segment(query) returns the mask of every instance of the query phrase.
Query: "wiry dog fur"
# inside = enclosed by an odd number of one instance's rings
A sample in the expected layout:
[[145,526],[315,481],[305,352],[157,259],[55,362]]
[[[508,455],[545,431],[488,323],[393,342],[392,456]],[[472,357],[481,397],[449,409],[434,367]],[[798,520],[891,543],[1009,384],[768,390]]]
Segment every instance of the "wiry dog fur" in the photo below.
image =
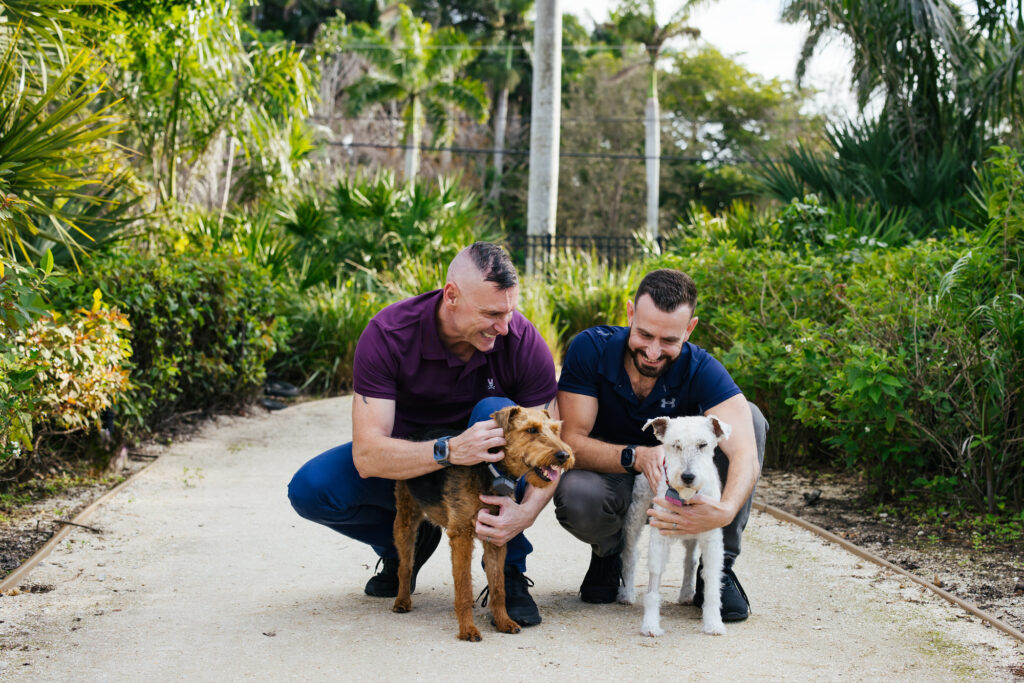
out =
[[[455,593],[455,609],[459,627],[458,639],[479,642],[482,636],[474,623],[472,613],[473,595],[471,569],[477,511],[483,506],[478,496],[491,492],[492,476],[484,462],[470,467],[452,466],[430,474],[396,483],[397,513],[394,526],[394,542],[399,555],[399,591],[393,607],[394,612],[408,612],[412,608],[410,591],[416,531],[423,518],[446,529],[450,542]],[[560,437],[561,422],[553,420],[546,409],[507,407],[490,415],[504,429],[504,458],[495,465],[515,481],[525,474],[528,484],[541,488],[555,484],[561,472],[572,467],[574,460],[571,449]],[[504,575],[506,548],[482,541],[492,614],[497,631],[516,634],[521,629],[508,615],[505,602]]]
[[[646,636],[661,636],[664,632],[660,625],[660,587],[661,577],[668,559],[670,541],[681,540],[685,547],[684,574],[678,600],[679,604],[692,604],[695,591],[697,559],[695,550],[698,545],[703,563],[704,592],[702,632],[713,635],[725,635],[725,628],[721,618],[721,579],[723,567],[723,544],[721,528],[696,535],[665,536],[652,526],[649,536],[649,585],[644,600],[644,614],[641,631]],[[698,493],[714,500],[721,498],[721,482],[712,456],[719,441],[728,438],[731,427],[713,416],[671,418],[659,417],[647,422],[643,428],[653,427],[655,434],[665,447],[665,468],[656,494],[663,497],[671,486],[685,501]],[[635,482],[632,501],[627,515],[625,547],[623,553],[623,582],[618,597],[620,602],[631,604],[635,601],[635,574],[639,540],[653,496],[646,477],[638,476]]]

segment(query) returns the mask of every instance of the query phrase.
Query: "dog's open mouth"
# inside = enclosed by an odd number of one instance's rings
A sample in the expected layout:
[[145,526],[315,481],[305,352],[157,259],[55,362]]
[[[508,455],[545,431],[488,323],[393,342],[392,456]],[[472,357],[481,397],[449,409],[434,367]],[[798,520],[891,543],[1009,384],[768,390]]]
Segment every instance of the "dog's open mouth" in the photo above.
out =
[[562,472],[560,468],[552,466],[539,466],[533,468],[533,472],[541,479],[545,481],[552,482],[558,480]]

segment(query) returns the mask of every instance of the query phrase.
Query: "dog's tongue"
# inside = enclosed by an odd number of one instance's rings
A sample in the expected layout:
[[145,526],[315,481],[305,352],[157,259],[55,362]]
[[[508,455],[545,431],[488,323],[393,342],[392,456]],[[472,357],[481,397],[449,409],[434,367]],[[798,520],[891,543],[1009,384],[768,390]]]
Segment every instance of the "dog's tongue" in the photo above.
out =
[[543,467],[542,470],[547,478],[554,482],[558,480],[560,476],[560,472],[557,468],[553,467]]

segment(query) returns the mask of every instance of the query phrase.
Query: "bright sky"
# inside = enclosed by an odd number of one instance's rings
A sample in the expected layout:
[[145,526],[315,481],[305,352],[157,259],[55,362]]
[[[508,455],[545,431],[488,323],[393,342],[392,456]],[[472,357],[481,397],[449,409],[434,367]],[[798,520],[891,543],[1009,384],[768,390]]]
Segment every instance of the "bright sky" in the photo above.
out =
[[[786,24],[779,22],[782,0],[718,0],[708,7],[694,13],[690,24],[701,30],[703,40],[735,59],[746,68],[769,78],[794,79],[796,65],[807,26]],[[836,108],[853,112],[853,98],[849,93],[848,54],[839,44],[830,44],[812,59],[805,83],[822,91],[816,100],[816,108],[825,109]],[[576,14],[585,26],[591,26],[590,18],[598,22],[607,20],[610,9],[617,4],[617,0],[561,0],[562,12]],[[668,0],[657,0],[660,21],[665,21],[678,3]]]

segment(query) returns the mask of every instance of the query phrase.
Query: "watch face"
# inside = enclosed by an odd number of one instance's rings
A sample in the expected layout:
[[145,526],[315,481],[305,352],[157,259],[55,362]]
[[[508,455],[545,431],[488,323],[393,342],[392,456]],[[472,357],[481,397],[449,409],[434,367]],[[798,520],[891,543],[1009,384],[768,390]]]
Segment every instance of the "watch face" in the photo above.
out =
[[635,449],[632,447],[626,447],[621,452],[621,465],[625,468],[633,467],[635,460]]
[[443,437],[434,442],[434,455],[435,461],[442,463],[446,463],[448,459],[449,453],[448,437]]

